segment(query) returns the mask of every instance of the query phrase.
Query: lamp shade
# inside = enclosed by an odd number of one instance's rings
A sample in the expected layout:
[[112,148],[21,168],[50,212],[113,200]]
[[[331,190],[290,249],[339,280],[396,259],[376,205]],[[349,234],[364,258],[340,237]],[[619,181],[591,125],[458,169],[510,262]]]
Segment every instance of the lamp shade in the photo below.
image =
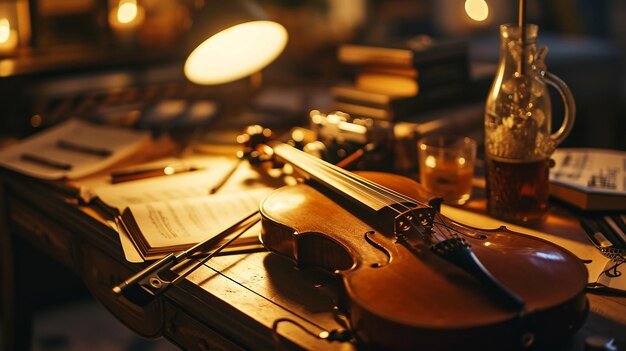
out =
[[190,37],[192,50],[187,59],[184,66],[185,77],[194,83],[207,85],[227,83],[245,77],[262,69],[278,57],[285,47],[287,42],[287,32],[285,28],[276,22],[270,21],[260,7],[251,1],[239,0],[220,1],[216,0],[208,0],[201,3],[194,17],[194,22],[190,31]]

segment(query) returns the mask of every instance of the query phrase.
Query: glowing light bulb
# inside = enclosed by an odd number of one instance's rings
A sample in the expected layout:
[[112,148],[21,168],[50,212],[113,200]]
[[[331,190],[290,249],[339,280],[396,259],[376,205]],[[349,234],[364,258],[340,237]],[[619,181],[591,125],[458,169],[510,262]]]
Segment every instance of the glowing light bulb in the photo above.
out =
[[8,19],[6,18],[0,18],[0,43],[5,43],[9,40],[10,34],[10,23]]
[[486,20],[489,14],[489,8],[487,4],[484,0],[466,0],[465,5],[465,9],[468,16],[472,19],[479,22]]
[[254,21],[240,24],[226,29],[207,39],[190,54],[184,66],[184,71],[187,78],[196,84],[221,84],[239,79],[258,71],[274,60],[283,50],[287,42],[287,34],[286,29],[276,22],[266,21]]
[[117,12],[117,18],[119,22],[124,24],[129,23],[136,19],[138,13],[138,9],[137,5],[135,1],[130,1],[120,1]]

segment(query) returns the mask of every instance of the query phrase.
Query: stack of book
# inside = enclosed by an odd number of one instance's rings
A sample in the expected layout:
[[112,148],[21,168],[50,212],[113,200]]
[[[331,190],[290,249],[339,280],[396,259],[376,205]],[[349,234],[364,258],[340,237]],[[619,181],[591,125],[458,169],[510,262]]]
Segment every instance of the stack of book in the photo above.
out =
[[348,113],[355,117],[366,117],[385,120],[401,120],[414,117],[418,113],[431,108],[449,104],[460,100],[466,95],[470,80],[467,43],[459,41],[423,40],[408,42],[399,47],[346,44],[338,48],[338,59],[342,64],[355,68],[355,75],[353,84],[334,86],[331,90],[334,101],[334,109]]

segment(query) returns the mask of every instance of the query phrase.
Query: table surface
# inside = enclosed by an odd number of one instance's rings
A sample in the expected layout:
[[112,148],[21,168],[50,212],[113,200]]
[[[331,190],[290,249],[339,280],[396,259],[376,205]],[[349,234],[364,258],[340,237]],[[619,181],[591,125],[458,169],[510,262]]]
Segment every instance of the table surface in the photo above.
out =
[[[103,216],[89,207],[78,206],[45,184],[6,171],[2,175],[5,218],[1,234],[4,241],[10,242],[10,236],[19,236],[61,262],[81,277],[93,295],[123,322],[138,333],[149,337],[164,336],[185,349],[247,349],[266,350],[274,348],[272,336],[272,325],[278,318],[286,318],[299,323],[309,330],[317,332],[343,327],[342,320],[332,309],[337,304],[339,288],[334,278],[328,274],[311,269],[299,270],[288,260],[267,252],[258,252],[220,256],[213,259],[194,271],[183,281],[166,292],[162,297],[142,309],[112,295],[111,287],[142,269],[147,264],[130,264],[124,258],[117,233],[107,225]],[[586,322],[574,337],[568,350],[584,350],[584,340],[590,335],[616,338],[616,345],[626,348],[626,296],[590,290],[588,296],[590,311]],[[279,323],[278,329],[283,345],[293,350],[356,350],[355,344],[344,342],[328,342],[316,339],[292,323]],[[16,312],[20,308],[7,306],[19,292],[3,289],[3,312]],[[2,263],[3,279],[10,282],[11,272],[10,252],[1,252],[4,256]],[[569,212],[556,207],[551,215],[578,225],[576,220]],[[465,206],[470,210],[481,211],[484,207],[484,199],[475,199]],[[548,220],[538,228],[547,231],[564,222]],[[574,235],[585,235],[579,227]]]

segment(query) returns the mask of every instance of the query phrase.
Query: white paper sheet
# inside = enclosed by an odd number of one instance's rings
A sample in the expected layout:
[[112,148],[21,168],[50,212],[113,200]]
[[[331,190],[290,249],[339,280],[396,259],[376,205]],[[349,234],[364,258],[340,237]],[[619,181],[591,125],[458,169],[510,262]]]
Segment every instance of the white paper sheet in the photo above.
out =
[[172,246],[197,243],[218,234],[239,220],[245,214],[259,207],[260,201],[269,193],[270,189],[256,189],[256,190],[218,195],[196,197],[173,200],[152,202],[144,204],[130,205],[129,208],[140,230],[150,247]]
[[[19,143],[0,152],[0,165],[30,176],[42,179],[52,180],[65,178],[73,179],[92,174],[107,168],[137,152],[144,146],[150,144],[151,138],[150,133],[130,129],[91,124],[77,119],[70,119],[62,123],[23,140]],[[80,147],[96,150],[108,151],[109,155],[100,155],[59,147],[59,141],[67,141]],[[25,155],[30,155],[51,162],[47,165],[43,162],[31,161],[24,159]],[[54,165],[68,165],[67,170]]]

